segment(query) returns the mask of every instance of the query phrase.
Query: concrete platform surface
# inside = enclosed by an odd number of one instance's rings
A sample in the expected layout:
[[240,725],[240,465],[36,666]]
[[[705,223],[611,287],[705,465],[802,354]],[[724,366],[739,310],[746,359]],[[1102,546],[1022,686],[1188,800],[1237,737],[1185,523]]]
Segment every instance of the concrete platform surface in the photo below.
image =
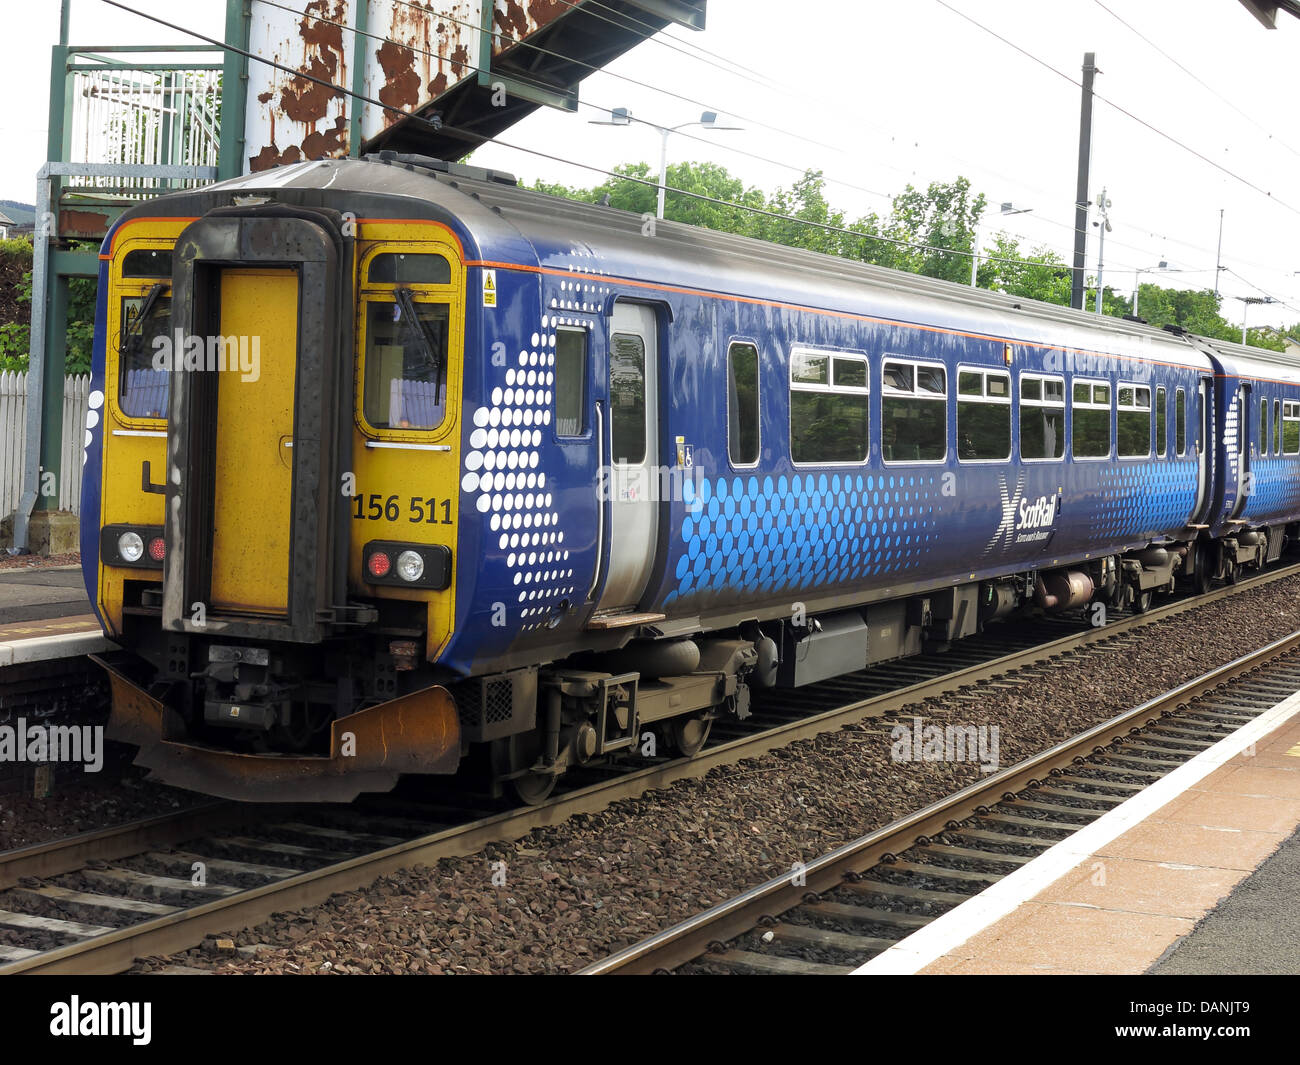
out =
[[1279,975],[1300,973],[1300,859],[1300,830],[1291,836],[1186,936],[1176,942],[1149,972],[1158,975]]
[[61,568],[0,570],[0,626],[13,623],[90,614],[90,606],[84,585],[81,571],[78,567]]

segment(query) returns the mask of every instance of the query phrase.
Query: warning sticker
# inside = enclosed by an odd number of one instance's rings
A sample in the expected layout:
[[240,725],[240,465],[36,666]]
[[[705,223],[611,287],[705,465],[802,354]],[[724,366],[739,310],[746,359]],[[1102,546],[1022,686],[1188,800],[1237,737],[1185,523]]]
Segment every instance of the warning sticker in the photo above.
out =
[[497,303],[496,275],[494,269],[485,269],[483,273],[482,294],[483,307],[495,307]]

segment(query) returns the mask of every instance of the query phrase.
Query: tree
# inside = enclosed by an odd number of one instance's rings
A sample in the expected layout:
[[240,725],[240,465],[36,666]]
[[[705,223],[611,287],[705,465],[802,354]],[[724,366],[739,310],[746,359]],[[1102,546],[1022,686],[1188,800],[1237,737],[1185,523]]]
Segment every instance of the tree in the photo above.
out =
[[[717,164],[685,162],[668,167],[667,186],[684,192],[667,191],[664,212],[669,219],[965,284],[970,278],[970,255],[987,202],[983,194],[972,194],[970,182],[960,175],[953,182],[932,182],[923,192],[910,184],[894,200],[886,218],[872,213],[852,221],[828,202],[823,172],[809,170],[789,188],[778,187],[770,198]],[[1025,253],[1013,236],[1001,230],[981,252],[976,285],[1020,297],[1068,307],[1071,293],[1071,268],[1054,250],[1040,245]],[[1222,317],[1220,299],[1210,290],[1171,290],[1147,283],[1140,286],[1141,316],[1156,327],[1170,324],[1210,338],[1240,340],[1240,329]],[[656,212],[657,181],[647,162],[617,166],[616,176],[589,190],[539,182],[532,187],[544,193],[589,202],[607,202],[609,206],[644,215]],[[1133,311],[1130,296],[1107,286],[1102,293],[1103,314],[1121,318]],[[1277,331],[1265,327],[1249,331],[1248,342],[1256,346],[1284,351],[1286,345]],[[1086,306],[1095,307],[1095,276]]]
[[932,277],[963,283],[969,280],[971,268],[970,254],[974,248],[976,231],[987,203],[983,193],[971,197],[969,179],[959,177],[952,183],[932,182],[924,194],[910,185],[894,200],[891,218],[884,231],[886,236],[914,246],[897,245],[888,265]]

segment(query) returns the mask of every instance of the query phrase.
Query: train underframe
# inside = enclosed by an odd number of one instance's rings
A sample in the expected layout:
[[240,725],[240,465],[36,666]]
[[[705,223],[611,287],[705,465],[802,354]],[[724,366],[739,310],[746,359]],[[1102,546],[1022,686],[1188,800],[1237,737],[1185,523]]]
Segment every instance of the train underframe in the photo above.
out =
[[1220,538],[1173,540],[1060,568],[1021,573],[833,611],[749,620],[722,631],[634,639],[615,651],[581,653],[566,660],[465,679],[449,679],[420,658],[421,634],[406,616],[381,618],[382,626],[316,645],[260,645],[212,636],[170,635],[138,616],[124,642],[133,650],[106,657],[115,701],[109,736],[141,747],[137,760],[165,782],[227,797],[273,801],[346,801],[363,791],[388,791],[405,775],[469,773],[498,795],[508,786],[525,802],[541,802],[568,770],[618,760],[697,754],[718,717],[748,717],[753,687],[798,687],[924,651],[942,650],[999,619],[1080,611],[1094,625],[1104,625],[1107,610],[1144,611],[1181,582],[1203,594],[1216,579],[1231,583],[1279,558],[1298,531],[1278,526]]

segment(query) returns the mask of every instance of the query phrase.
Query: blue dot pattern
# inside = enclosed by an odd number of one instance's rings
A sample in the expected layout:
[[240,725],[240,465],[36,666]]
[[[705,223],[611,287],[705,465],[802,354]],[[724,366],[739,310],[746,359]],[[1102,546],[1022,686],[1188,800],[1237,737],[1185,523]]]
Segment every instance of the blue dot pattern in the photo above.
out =
[[902,574],[915,569],[929,552],[936,537],[942,497],[939,475],[851,475],[807,473],[790,476],[759,475],[683,482],[685,511],[680,531],[682,553],[676,564],[677,587],[665,598],[665,605],[688,597],[707,600],[722,592],[820,588],[883,574]]
[[1095,508],[1097,519],[1093,529],[1096,539],[1103,542],[1122,541],[1127,537],[1155,533],[1176,531],[1184,526],[1195,504],[1197,489],[1197,468],[1195,462],[1180,461],[1105,466],[1100,472],[1101,504]]
[[1254,522],[1280,518],[1289,518],[1300,511],[1300,479],[1295,476],[1296,458],[1256,458],[1252,464],[1253,482],[1251,494],[1245,516]]

